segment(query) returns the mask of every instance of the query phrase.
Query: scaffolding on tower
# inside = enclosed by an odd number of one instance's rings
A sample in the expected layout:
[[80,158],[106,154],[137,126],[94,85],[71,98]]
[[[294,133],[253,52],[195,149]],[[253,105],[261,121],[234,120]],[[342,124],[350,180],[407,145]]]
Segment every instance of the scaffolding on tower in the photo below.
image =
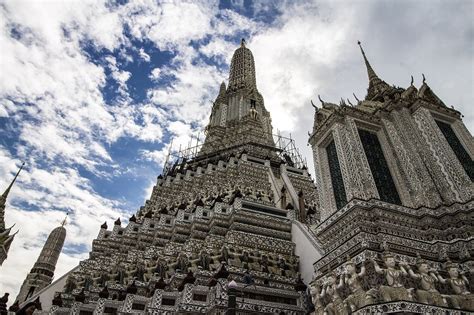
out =
[[[190,140],[184,148],[181,143],[177,149],[173,149],[173,140],[171,141],[168,153],[163,166],[163,176],[176,171],[181,172],[187,168],[189,164],[188,163],[199,157],[199,154],[204,143],[204,139],[200,139],[200,133],[196,137],[191,136]],[[296,146],[295,142],[290,133],[289,137],[282,136],[279,131],[277,134],[272,134],[275,144],[276,152],[283,161],[291,167],[302,169],[307,169],[307,163],[306,158],[303,157]]]

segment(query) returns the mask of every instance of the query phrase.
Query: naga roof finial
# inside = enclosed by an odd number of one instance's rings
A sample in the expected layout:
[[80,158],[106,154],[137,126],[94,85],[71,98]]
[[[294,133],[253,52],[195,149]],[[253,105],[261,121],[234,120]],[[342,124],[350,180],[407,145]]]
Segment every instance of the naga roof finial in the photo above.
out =
[[423,84],[427,81],[426,80],[424,73],[422,73],[423,82],[422,80]]
[[357,102],[361,102],[360,101],[355,94],[354,92],[353,95],[357,101]]
[[413,75],[411,75],[411,81],[410,85],[413,86],[414,80]]
[[324,105],[324,101],[322,100],[319,94],[318,93],[318,98],[322,105]]

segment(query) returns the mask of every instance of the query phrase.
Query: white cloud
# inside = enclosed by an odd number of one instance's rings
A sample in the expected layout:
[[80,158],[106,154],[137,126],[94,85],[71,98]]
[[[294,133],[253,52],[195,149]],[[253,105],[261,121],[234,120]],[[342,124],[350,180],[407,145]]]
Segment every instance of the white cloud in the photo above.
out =
[[139,50],[139,55],[144,61],[149,62],[150,62],[151,58],[144,50],[145,49],[141,48]]
[[149,78],[155,81],[159,79],[160,78],[161,70],[160,68],[154,68],[151,72],[149,76]]
[[150,1],[143,1],[141,2],[131,2],[122,7],[123,16],[130,29],[131,34],[137,38],[146,38],[154,42],[157,47],[161,50],[173,50],[180,45],[187,45],[191,39],[197,40],[202,38],[211,31],[211,19],[217,5],[202,1],[184,2],[177,3],[164,1],[157,5]]

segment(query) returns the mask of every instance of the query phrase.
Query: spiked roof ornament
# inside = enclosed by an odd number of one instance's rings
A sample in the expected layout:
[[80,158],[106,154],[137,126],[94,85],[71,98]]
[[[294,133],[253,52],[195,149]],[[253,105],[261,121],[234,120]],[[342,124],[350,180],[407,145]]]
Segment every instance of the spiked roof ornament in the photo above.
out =
[[380,80],[371,66],[366,56],[360,41],[357,42],[359,46],[365,62],[367,69],[369,81],[376,79],[378,79]]
[[363,49],[360,41],[357,41],[358,44],[362,53],[367,70],[369,81],[369,86],[367,92],[366,100],[383,100],[383,94],[387,91],[393,89],[388,84],[379,78],[373,69],[369,62]]
[[66,225],[68,216],[69,214],[69,212],[67,212],[65,217],[62,222],[61,225],[63,227]]
[[23,168],[25,164],[24,161],[21,166],[17,172],[14,178],[10,184],[7,188],[2,195],[3,198],[1,199],[5,199],[2,201],[5,201],[10,191],[18,176]]
[[0,232],[4,231],[5,230],[4,213],[7,198],[10,191],[17,178],[21,171],[24,166],[24,161],[13,179],[7,188],[1,196],[0,194]]

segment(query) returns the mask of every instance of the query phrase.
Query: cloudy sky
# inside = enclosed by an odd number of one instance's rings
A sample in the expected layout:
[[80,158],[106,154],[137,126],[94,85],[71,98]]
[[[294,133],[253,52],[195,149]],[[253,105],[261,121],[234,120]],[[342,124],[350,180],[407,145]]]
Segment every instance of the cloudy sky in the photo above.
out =
[[31,268],[49,232],[69,213],[66,243],[57,267],[57,278],[87,256],[101,223],[121,217],[123,222],[145,202],[161,169],[171,138],[175,146],[184,145],[205,126],[220,83],[227,80],[230,58],[244,36],[256,60],[258,87],[272,116],[274,129],[293,136],[309,163],[311,158],[307,145],[307,133],[312,127],[312,110],[310,99],[317,100],[317,93],[326,101],[340,102],[341,97],[353,100],[352,93],[363,99],[367,86],[367,76],[356,41],[361,40],[374,69],[386,82],[406,88],[413,74],[416,86],[420,86],[422,72],[426,75],[428,83],[441,99],[462,112],[468,129],[474,131],[473,57],[474,49],[473,1],[318,1],[238,1],[172,2],[119,0],[115,1],[10,1],[0,0],[0,191],[5,188],[22,160],[26,162],[25,169],[11,192],[6,211],[6,223],[20,230],[11,248],[9,257],[0,270],[0,293],[9,292],[14,299],[26,274]]

